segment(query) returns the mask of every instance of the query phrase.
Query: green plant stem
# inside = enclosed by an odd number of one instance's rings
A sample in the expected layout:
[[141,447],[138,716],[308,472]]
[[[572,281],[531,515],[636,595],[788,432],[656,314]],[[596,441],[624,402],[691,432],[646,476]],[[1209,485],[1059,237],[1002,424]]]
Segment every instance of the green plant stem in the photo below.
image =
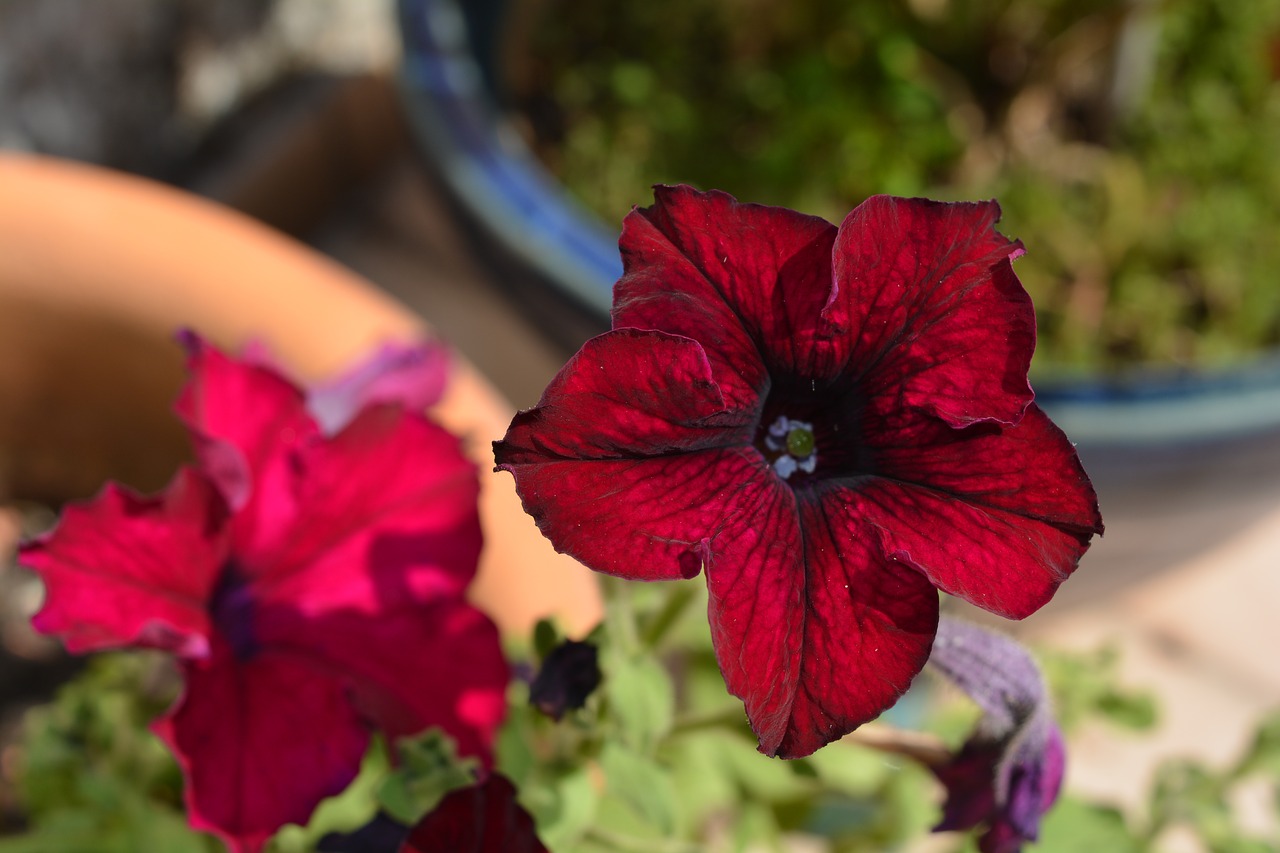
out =
[[633,654],[641,649],[632,591],[631,582],[614,578],[607,578],[605,585],[605,590],[607,601],[606,622],[613,641],[617,644],[619,648],[629,654]]
[[928,767],[940,767],[951,760],[952,754],[942,739],[929,733],[900,729],[881,723],[869,723],[843,737],[843,742],[877,750],[881,752],[906,756]]
[[641,643],[645,649],[653,650],[661,643],[671,628],[679,619],[695,596],[696,590],[694,584],[685,582],[677,584],[667,597],[663,607],[653,617],[641,633]]
[[743,733],[747,731],[747,722],[743,708],[737,705],[708,712],[684,715],[675,720],[667,737],[672,737],[708,729],[722,729],[734,733]]
[[698,845],[676,840],[667,840],[647,838],[639,838],[622,834],[596,826],[586,829],[585,838],[605,846],[609,849],[626,853],[689,853],[701,853],[702,848]]

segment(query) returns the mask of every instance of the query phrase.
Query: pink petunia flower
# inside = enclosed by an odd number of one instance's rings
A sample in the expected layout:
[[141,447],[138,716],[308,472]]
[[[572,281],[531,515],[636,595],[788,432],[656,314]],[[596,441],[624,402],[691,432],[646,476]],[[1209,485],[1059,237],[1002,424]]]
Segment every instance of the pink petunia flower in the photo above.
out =
[[917,199],[869,198],[837,227],[819,218],[682,187],[658,187],[655,206],[630,213],[620,240],[625,272],[614,291],[613,330],[588,342],[549,385],[537,407],[518,414],[495,451],[498,469],[511,471],[526,509],[557,548],[601,572],[638,580],[672,580],[706,573],[712,638],[728,689],[743,700],[762,753],[801,757],[874,717],[896,701],[928,657],[938,619],[937,588],[1009,618],[1023,618],[1048,601],[1102,527],[1095,496],[1072,445],[1033,403],[1026,375],[1035,341],[1034,311],[1009,262],[1023,249],[995,231],[996,203],[946,204]]
[[326,435],[307,406],[305,393],[270,368],[235,361],[188,335],[190,380],[177,406],[195,438],[200,463],[180,470],[165,491],[147,498],[111,484],[91,502],[68,507],[54,531],[22,548],[21,562],[43,575],[47,602],[33,620],[39,631],[60,635],[70,652],[134,646],[164,649],[179,657],[185,692],[155,727],[184,769],[189,817],[195,827],[216,832],[235,850],[255,851],[285,822],[305,823],[321,798],[341,792],[355,776],[373,727],[395,737],[438,725],[457,741],[461,753],[490,761],[493,737],[503,714],[507,671],[493,623],[463,600],[481,548],[475,473],[453,436],[424,417],[391,403],[350,408],[333,422],[341,427]]

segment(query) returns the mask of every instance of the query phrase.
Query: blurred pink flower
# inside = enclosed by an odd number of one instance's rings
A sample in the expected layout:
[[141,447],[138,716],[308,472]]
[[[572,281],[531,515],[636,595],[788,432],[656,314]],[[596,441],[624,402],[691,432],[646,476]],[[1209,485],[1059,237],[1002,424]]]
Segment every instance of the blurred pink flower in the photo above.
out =
[[373,727],[395,737],[438,725],[456,741],[461,752],[489,763],[494,733],[502,717],[508,672],[493,623],[462,599],[475,570],[481,543],[475,473],[452,434],[394,401],[363,405],[358,390],[328,435],[308,408],[305,392],[268,367],[236,361],[187,334],[191,378],[177,406],[197,443],[198,464],[181,470],[160,494],[142,497],[112,483],[94,500],[67,508],[55,530],[21,549],[21,562],[41,574],[47,586],[47,603],[33,620],[39,631],[60,635],[71,652],[137,646],[169,650],[180,659],[185,692],[155,727],[183,767],[191,823],[217,833],[235,850],[255,851],[285,822],[305,823],[321,798],[340,792],[354,778]]

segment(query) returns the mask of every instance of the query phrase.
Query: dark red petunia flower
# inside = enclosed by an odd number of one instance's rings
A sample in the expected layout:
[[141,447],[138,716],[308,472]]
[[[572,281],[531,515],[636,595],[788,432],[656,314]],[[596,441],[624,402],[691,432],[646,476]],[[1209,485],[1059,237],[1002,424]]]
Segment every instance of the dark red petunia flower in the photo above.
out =
[[1071,444],[1035,405],[1026,375],[1036,337],[1032,306],[1009,263],[1023,249],[994,230],[1000,211],[995,202],[959,204],[881,197],[866,200],[837,227],[821,219],[681,187],[658,187],[655,206],[630,213],[620,241],[625,271],[614,292],[613,330],[588,342],[554,379],[535,408],[518,414],[495,451],[498,468],[512,472],[526,509],[557,548],[601,572],[638,580],[689,579],[706,570],[712,638],[728,689],[743,700],[762,753],[801,757],[873,718],[895,701],[926,661],[937,625],[937,588],[1007,617],[1023,618],[1048,601],[1102,527],[1095,496]]
[[399,853],[547,853],[547,849],[537,836],[532,816],[516,801],[516,790],[507,778],[495,773],[476,785],[451,792],[411,830]]
[[[330,411],[333,433],[322,432],[300,389],[269,368],[232,360],[189,335],[191,380],[177,406],[196,439],[199,465],[185,469],[157,496],[143,497],[111,484],[90,503],[68,507],[53,532],[21,549],[21,562],[43,575],[48,600],[33,622],[44,633],[59,634],[71,652],[138,645],[170,651],[180,659],[186,691],[154,728],[176,755],[187,779],[186,797],[192,825],[218,833],[235,850],[255,850],[285,822],[305,823],[319,800],[342,791],[357,773],[372,727],[395,737],[438,725],[458,742],[460,752],[489,761],[494,734],[503,714],[507,671],[493,623],[463,600],[481,548],[475,473],[452,434],[394,403]],[[348,387],[345,398],[354,402],[369,396]]]

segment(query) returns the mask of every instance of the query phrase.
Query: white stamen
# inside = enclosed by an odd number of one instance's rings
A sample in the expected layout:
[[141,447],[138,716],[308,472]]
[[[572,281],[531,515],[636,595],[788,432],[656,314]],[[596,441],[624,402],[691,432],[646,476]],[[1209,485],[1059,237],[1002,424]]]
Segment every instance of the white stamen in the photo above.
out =
[[805,430],[812,433],[813,428],[811,423],[791,419],[780,415],[770,426],[765,437],[765,446],[769,451],[781,453],[772,464],[773,469],[782,479],[787,479],[798,470],[807,473],[813,473],[816,468],[816,453],[811,453],[799,460],[787,452],[787,438],[793,430]]
[[789,478],[796,470],[798,466],[795,460],[789,455],[783,454],[777,458],[773,464],[774,470],[784,479]]

